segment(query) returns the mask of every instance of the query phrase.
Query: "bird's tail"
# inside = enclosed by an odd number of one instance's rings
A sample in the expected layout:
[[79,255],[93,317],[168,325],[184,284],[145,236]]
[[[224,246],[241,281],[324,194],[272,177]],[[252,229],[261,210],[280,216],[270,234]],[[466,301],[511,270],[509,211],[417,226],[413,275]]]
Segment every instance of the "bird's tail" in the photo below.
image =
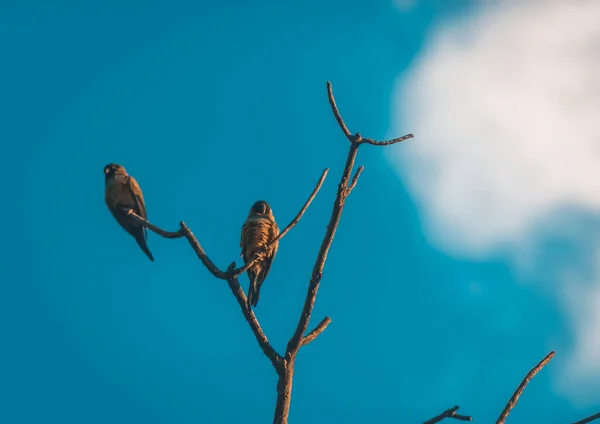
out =
[[155,261],[154,260],[153,256],[148,247],[147,244],[146,240],[143,235],[135,237],[138,244],[151,261]]
[[257,273],[253,270],[248,270],[249,277],[250,281],[250,285],[249,285],[247,302],[249,307],[256,307],[259,299],[260,289],[262,282],[259,278],[261,272]]

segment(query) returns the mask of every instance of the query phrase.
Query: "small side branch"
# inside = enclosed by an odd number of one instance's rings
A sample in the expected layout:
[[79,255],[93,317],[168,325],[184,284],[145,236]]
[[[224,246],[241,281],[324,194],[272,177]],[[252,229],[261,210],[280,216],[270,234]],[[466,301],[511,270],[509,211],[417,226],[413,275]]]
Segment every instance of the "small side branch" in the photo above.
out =
[[357,183],[360,176],[360,175],[364,169],[364,166],[360,166],[357,170],[347,190],[349,194],[352,190],[353,190]]
[[262,253],[264,253],[270,245],[278,241],[286,235],[292,228],[296,226],[314,199],[321,188],[324,181],[328,173],[329,169],[327,167],[323,172],[316,186],[302,208],[296,216],[278,236],[266,245],[261,250],[257,251],[253,258],[248,263],[241,267],[234,270],[233,275],[237,277],[245,272],[259,260]]
[[600,419],[600,413],[598,413],[583,419],[572,424],[586,424],[591,422],[597,419]]
[[439,415],[430,419],[424,422],[424,424],[434,424],[439,422],[446,418],[450,418],[462,421],[472,421],[472,417],[464,415],[461,415],[456,413],[460,406],[455,406],[443,412]]
[[301,342],[301,346],[307,345],[308,344],[318,337],[327,327],[331,322],[331,318],[327,316],[318,324],[316,328],[311,331],[307,336],[303,338]]
[[506,419],[511,411],[517,403],[523,391],[533,377],[555,356],[555,351],[552,351],[541,360],[536,366],[532,368],[521,382],[497,420],[495,424],[504,424]]
[[413,134],[408,134],[401,137],[390,140],[384,141],[378,141],[368,138],[361,138],[360,143],[365,144],[369,144],[379,146],[386,146],[398,143],[408,139],[414,138]]

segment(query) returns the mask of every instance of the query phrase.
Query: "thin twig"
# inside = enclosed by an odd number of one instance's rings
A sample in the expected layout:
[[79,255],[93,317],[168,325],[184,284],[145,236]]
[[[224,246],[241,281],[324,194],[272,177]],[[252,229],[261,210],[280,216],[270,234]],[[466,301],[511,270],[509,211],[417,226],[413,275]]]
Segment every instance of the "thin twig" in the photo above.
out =
[[341,116],[337,106],[333,95],[331,82],[327,81],[327,85],[328,95],[329,102],[334,115],[340,127],[348,139],[352,142],[352,135],[348,129]]
[[517,403],[523,391],[532,378],[555,356],[555,351],[552,351],[542,359],[536,366],[531,369],[521,382],[517,388],[497,420],[495,424],[503,424],[511,411]]
[[331,322],[331,318],[327,316],[314,328],[307,336],[302,339],[301,344],[303,346],[308,344],[318,337],[327,327]]
[[391,140],[383,141],[378,141],[368,138],[362,138],[360,141],[361,144],[369,144],[379,146],[386,146],[398,143],[408,139],[414,138],[413,134],[408,134]]
[[144,226],[151,230],[162,237],[171,239],[180,238],[184,236],[181,230],[174,232],[169,232],[162,229],[154,225],[147,220],[143,218],[138,215],[131,209],[127,209],[127,214],[135,219],[140,222]]
[[457,420],[466,421],[472,421],[472,417],[464,415],[457,414],[456,412],[459,408],[459,406],[455,406],[447,410],[425,422],[423,424],[434,424],[439,422],[446,418],[452,418]]
[[314,199],[321,188],[324,181],[328,173],[329,169],[327,167],[323,172],[316,186],[302,208],[291,222],[281,231],[277,237],[268,243],[261,249],[257,251],[251,260],[243,266],[234,270],[233,275],[237,277],[245,272],[257,262],[261,258],[261,254],[265,252],[270,245],[278,241],[286,235],[292,228],[296,226]]
[[593,415],[583,419],[572,424],[586,424],[600,418],[600,413],[597,413]]
[[347,190],[348,190],[348,194],[349,193],[353,190],[357,183],[360,176],[360,175],[364,169],[364,166],[360,166],[357,170]]

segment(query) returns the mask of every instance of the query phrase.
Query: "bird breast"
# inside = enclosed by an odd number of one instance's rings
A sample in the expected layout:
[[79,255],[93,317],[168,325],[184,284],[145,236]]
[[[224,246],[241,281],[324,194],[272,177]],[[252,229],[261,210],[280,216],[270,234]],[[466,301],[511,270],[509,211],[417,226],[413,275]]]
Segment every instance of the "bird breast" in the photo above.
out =
[[260,248],[266,244],[270,241],[270,236],[272,232],[272,226],[274,225],[270,220],[262,218],[252,220],[251,224],[247,228],[246,237],[249,242],[249,250],[254,251]]

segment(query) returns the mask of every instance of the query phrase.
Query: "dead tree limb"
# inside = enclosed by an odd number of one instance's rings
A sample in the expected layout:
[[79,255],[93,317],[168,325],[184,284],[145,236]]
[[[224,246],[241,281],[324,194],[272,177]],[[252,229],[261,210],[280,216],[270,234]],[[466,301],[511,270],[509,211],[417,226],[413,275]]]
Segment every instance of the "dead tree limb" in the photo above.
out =
[[364,143],[379,145],[389,145],[414,137],[411,133],[400,138],[384,142],[374,142],[370,139],[363,139],[359,132],[354,135],[350,133],[339,111],[333,95],[331,83],[327,82],[328,97],[335,119],[350,143],[350,147],[337,192],[328,226],[315,261],[304,304],[295,332],[288,342],[283,360],[283,369],[279,373],[278,392],[273,424],[287,424],[288,420],[295,360],[300,348],[316,338],[324,329],[330,321],[327,317],[315,329],[305,336],[308,327],[323,274],[324,266],[344,208],[346,199],[356,185],[361,172],[364,168],[360,166],[351,182],[350,179],[359,147]]
[[439,422],[446,418],[451,418],[462,421],[473,421],[472,417],[464,415],[461,415],[456,413],[460,406],[455,406],[447,410],[441,413],[441,414],[426,421],[422,424],[434,424]]
[[535,366],[531,369],[521,382],[517,388],[497,420],[495,424],[504,424],[509,414],[514,407],[517,403],[523,391],[533,377],[555,356],[555,351],[552,351],[547,355]]
[[[285,355],[281,356],[271,345],[252,310],[247,306],[245,294],[238,281],[238,277],[261,258],[262,251],[257,252],[248,264],[236,269],[234,262],[223,272],[208,256],[190,229],[181,221],[179,231],[169,232],[157,227],[129,210],[129,215],[136,219],[146,227],[165,238],[176,238],[185,237],[200,260],[213,276],[227,282],[256,338],[265,355],[272,363],[279,376],[277,387],[277,398],[274,417],[274,424],[287,424],[288,420],[295,360],[300,348],[316,339],[327,327],[332,320],[327,316],[312,331],[306,334],[309,325],[327,256],[337,229],[345,204],[346,199],[355,187],[364,168],[362,166],[358,168],[352,179],[350,179],[360,144],[383,146],[391,145],[413,137],[412,133],[389,141],[376,141],[369,138],[363,138],[360,133],[351,134],[339,112],[332,92],[331,83],[327,82],[328,97],[334,115],[340,127],[350,142],[350,147],[337,192],[328,226],[314,265],[302,311],[296,328],[286,347]],[[280,239],[297,224],[319,191],[328,172],[326,168],[306,203],[297,215],[272,243]]]

